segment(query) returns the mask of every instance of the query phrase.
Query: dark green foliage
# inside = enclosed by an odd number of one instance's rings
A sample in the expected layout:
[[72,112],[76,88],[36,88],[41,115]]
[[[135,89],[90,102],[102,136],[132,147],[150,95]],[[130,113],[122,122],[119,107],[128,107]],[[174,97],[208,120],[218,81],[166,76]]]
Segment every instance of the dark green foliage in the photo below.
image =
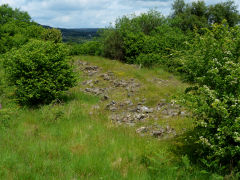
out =
[[225,19],[229,25],[230,26],[232,27],[236,25],[240,22],[240,16],[238,12],[237,7],[234,2],[235,1],[229,1],[225,2],[219,3],[215,5],[211,5],[209,8],[209,21],[211,24],[216,23],[220,23]]
[[39,26],[35,23],[30,21],[31,19],[29,15],[25,12],[23,12],[17,9],[13,10],[12,8],[7,5],[3,5],[1,6],[0,7],[0,25],[1,23],[0,30],[0,54],[2,54],[8,51],[12,48],[14,47],[18,48],[20,47],[27,42],[32,38],[40,39],[42,33],[44,29],[40,26]]
[[113,59],[124,60],[125,57],[124,46],[123,38],[120,31],[117,30],[112,28],[109,28],[101,32],[102,51],[103,56]]
[[183,44],[187,37],[183,33],[179,28],[171,28],[166,20],[159,12],[151,10],[150,12],[144,13],[139,16],[134,15],[129,17],[125,16],[121,18],[117,19],[115,26],[104,30],[100,34],[101,36],[100,41],[102,45],[102,55],[114,59],[118,59],[124,62],[131,63],[140,63],[143,65],[150,66],[154,65],[151,63],[160,63],[157,62],[160,58],[150,60],[153,54],[165,58],[170,55],[173,51],[182,49],[184,46]]
[[46,41],[32,40],[27,44],[23,46],[17,50],[15,49],[11,51],[4,56],[4,63],[9,82],[16,87],[15,93],[16,97],[20,104],[25,105],[35,105],[45,103],[50,103],[52,100],[63,97],[65,91],[67,90],[75,84],[75,80],[73,72],[71,68],[67,59],[68,50],[65,45],[61,44],[57,44],[50,41]]
[[14,10],[6,4],[0,6],[0,24],[2,25],[8,22],[13,20],[23,22],[30,22],[31,18],[28,14],[27,12],[19,11],[21,10],[17,9]]
[[137,63],[145,67],[152,67],[154,65],[163,63],[160,61],[162,60],[162,56],[159,54],[150,53],[148,54],[140,54],[136,59],[136,63]]
[[69,29],[59,28],[63,36],[63,42],[72,43],[82,43],[86,41],[91,40],[96,37],[98,37],[98,33],[97,32],[101,29],[97,28],[85,28],[73,29]]
[[80,44],[75,43],[71,44],[70,45],[70,54],[73,55],[101,55],[101,44],[97,41],[91,40],[93,41],[88,41],[84,43]]
[[173,11],[172,18],[171,16],[172,24],[173,26],[181,28],[183,31],[194,30],[194,28],[200,29],[201,28],[207,28],[211,27],[213,23],[220,23],[225,19],[226,19],[228,24],[232,27],[236,25],[240,22],[240,18],[238,10],[237,12],[237,7],[234,3],[234,1],[228,1],[223,3],[219,3],[214,5],[207,6],[204,1],[200,0],[188,4],[183,0],[175,0],[172,7]]
[[51,28],[47,29],[45,29],[42,33],[42,39],[45,40],[51,41],[55,43],[61,43],[62,41],[62,35],[60,30],[53,28],[49,29]]
[[206,167],[222,172],[239,171],[240,167],[239,161],[240,157],[240,84],[240,28],[238,27],[229,28],[227,24],[214,25],[212,30],[207,30],[206,28],[204,35],[197,34],[189,49],[182,58],[184,70],[188,79],[197,83],[199,85],[194,88],[187,89],[187,94],[184,98],[184,104],[189,106],[193,111],[196,122],[196,133],[195,141],[198,145],[196,151],[201,161]]
[[173,9],[174,11],[172,17],[174,20],[173,22],[172,20],[172,25],[177,27],[183,30],[183,31],[194,30],[194,28],[198,28],[198,29],[206,27],[208,27],[208,9],[204,1],[201,1],[193,2],[190,4],[186,4],[184,1],[180,0],[176,0],[173,4]]

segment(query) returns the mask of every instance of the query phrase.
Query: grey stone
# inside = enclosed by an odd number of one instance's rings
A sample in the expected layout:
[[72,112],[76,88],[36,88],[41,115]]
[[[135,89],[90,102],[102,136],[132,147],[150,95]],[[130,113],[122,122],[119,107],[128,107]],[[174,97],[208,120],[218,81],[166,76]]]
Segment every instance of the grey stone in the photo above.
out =
[[85,81],[81,84],[84,85],[88,85],[92,83],[94,81],[92,80],[89,80]]
[[109,99],[110,98],[106,95],[105,95],[100,99],[104,101],[105,101]]
[[152,132],[152,136],[157,137],[162,136],[164,132],[160,130],[155,130],[153,131]]
[[109,109],[110,111],[114,111],[113,112],[118,110],[117,107],[113,106],[110,106]]
[[153,113],[153,108],[149,108],[145,106],[138,106],[138,111],[144,113]]
[[147,127],[141,127],[137,129],[136,132],[137,133],[144,133],[148,131]]

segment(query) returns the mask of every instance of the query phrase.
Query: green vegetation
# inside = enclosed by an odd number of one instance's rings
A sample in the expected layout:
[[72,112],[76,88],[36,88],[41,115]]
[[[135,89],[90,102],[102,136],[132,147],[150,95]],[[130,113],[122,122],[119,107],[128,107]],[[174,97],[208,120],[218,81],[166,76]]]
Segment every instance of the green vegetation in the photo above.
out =
[[44,32],[43,30],[42,37],[41,37],[43,40],[52,41],[55,43],[61,43],[62,41],[62,36],[61,31],[53,28],[51,29],[46,29]]
[[[208,6],[202,1],[198,1],[187,4],[182,0],[175,0],[172,7],[173,11],[172,15],[168,17],[163,17],[159,11],[151,10],[138,16],[132,15],[117,19],[115,25],[100,31],[100,36],[91,41],[81,44],[62,44],[62,36],[60,31],[55,29],[45,29],[33,22],[28,14],[17,9],[14,10],[7,5],[0,6],[0,135],[0,178],[5,179],[187,179],[239,179],[240,169],[240,30],[239,24],[240,16],[233,1],[229,1]],[[106,110],[107,102],[96,96],[83,93],[84,83],[94,81],[83,74],[91,70],[96,71],[100,70],[108,76],[107,71],[117,77],[114,82],[107,78],[106,82],[95,79],[94,83],[99,83],[103,89],[125,80],[133,79],[141,83],[139,90],[132,96],[124,91],[122,87],[108,89],[110,93],[107,99],[121,101],[126,97],[137,104],[137,98],[146,98],[146,105],[150,107],[156,107],[162,98],[167,105],[172,105],[181,103],[189,112],[187,117],[176,116],[165,118],[161,116],[150,117],[146,122],[135,123],[136,127],[118,126],[110,121],[110,112]],[[154,123],[158,125],[171,126],[176,130],[177,136],[157,139],[147,135],[140,137],[136,132],[136,128],[143,126],[150,127]],[[80,56],[68,57],[72,55],[97,55],[116,60],[111,60],[96,56]],[[78,63],[83,64],[87,62],[91,67],[80,67]],[[182,79],[192,85],[181,82]],[[103,75],[98,74],[98,79]]]
[[28,43],[20,48],[18,50],[14,49],[6,54],[3,59],[7,77],[10,84],[15,87],[15,94],[18,102],[23,105],[35,105],[49,103],[53,100],[59,99],[63,96],[65,91],[74,86],[75,82],[75,78],[72,70],[66,57],[68,53],[66,46],[62,44],[55,44],[54,42],[50,42],[54,39],[51,38],[51,40],[46,42],[38,40],[33,40]]
[[212,30],[206,30],[203,36],[197,35],[193,43],[183,57],[183,69],[185,70],[187,78],[196,82],[198,86],[193,88],[184,99],[190,102],[190,108],[193,110],[197,125],[195,129],[197,132],[195,141],[201,146],[195,150],[201,155],[202,162],[207,166],[220,172],[224,170],[238,172],[240,168],[239,164],[240,154],[239,144],[240,140],[240,125],[239,121],[240,115],[240,106],[239,102],[240,98],[240,45],[240,31],[239,27],[229,28],[228,25],[223,24],[221,25],[214,25]]
[[[94,37],[98,37],[98,34],[99,28],[86,28],[72,29],[58,28],[61,32],[63,36],[63,42],[69,43],[72,44],[80,44],[93,39]],[[47,28],[49,28],[48,26]]]
[[189,156],[193,156],[197,163],[201,164],[210,170],[217,171],[224,174],[229,173],[238,173],[240,168],[239,163],[240,156],[239,145],[239,137],[240,132],[239,127],[240,107],[239,103],[240,59],[239,57],[240,43],[239,37],[240,33],[240,29],[238,25],[240,21],[240,16],[234,1],[229,1],[208,6],[202,1],[198,1],[187,4],[182,0],[175,0],[172,7],[173,11],[172,16],[166,17],[162,16],[159,12],[152,10],[137,16],[125,16],[116,20],[115,26],[107,28],[100,33],[100,37],[94,41],[102,45],[95,48],[97,53],[101,55],[113,59],[117,59],[127,63],[138,64],[145,67],[159,66],[168,71],[180,74],[184,80],[195,84],[186,89],[186,93],[179,102],[181,102],[193,112],[193,119],[195,119],[195,127],[189,140],[193,149]]
[[[105,105],[98,97],[86,94],[81,92],[82,85],[80,84],[69,91],[69,96],[64,102],[54,103],[42,106],[36,109],[18,107],[14,104],[9,103],[5,100],[1,101],[3,107],[0,111],[1,115],[0,170],[0,175],[2,179],[14,178],[31,179],[102,179],[197,179],[220,179],[221,176],[208,172],[193,164],[189,160],[187,156],[176,154],[175,150],[180,151],[182,144],[182,139],[174,139],[160,140],[149,137],[140,137],[132,127],[120,126],[115,126],[108,118],[108,113],[104,110]],[[163,98],[167,92],[170,96],[184,90],[185,84],[181,83],[177,78],[159,68],[149,70],[147,69],[139,69],[133,66],[103,58],[97,57],[85,57],[75,57],[75,60],[81,59],[91,64],[102,67],[103,72],[114,71],[118,77],[125,78],[134,78],[146,82],[139,93],[150,100],[148,103],[152,104],[156,97]],[[169,121],[174,128],[192,128],[192,119],[181,119],[176,118]],[[158,87],[147,80],[154,77],[170,80],[169,86]],[[114,99],[120,99],[124,97],[118,93],[113,93]],[[97,105],[101,106],[99,110],[92,108]],[[163,119],[159,122],[165,123]],[[81,75],[81,82],[84,80]]]

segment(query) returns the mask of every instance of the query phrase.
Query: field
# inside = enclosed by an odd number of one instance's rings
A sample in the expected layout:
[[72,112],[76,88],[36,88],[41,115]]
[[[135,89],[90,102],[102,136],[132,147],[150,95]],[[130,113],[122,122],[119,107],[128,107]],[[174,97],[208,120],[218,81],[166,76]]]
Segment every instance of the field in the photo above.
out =
[[[132,120],[131,123],[127,122],[117,123],[110,118],[112,114],[127,111],[124,105],[113,112],[105,107],[112,101],[119,102],[132,101],[133,106],[144,98],[144,107],[154,108],[162,101],[169,105],[175,94],[182,93],[187,85],[181,82],[179,78],[166,72],[160,68],[146,69],[133,65],[129,65],[99,57],[83,56],[78,56],[73,58],[78,77],[78,85],[70,90],[64,102],[58,101],[49,105],[45,105],[38,108],[23,108],[2,97],[2,107],[0,111],[2,118],[0,124],[0,179],[7,179],[170,179],[222,179],[219,175],[209,173],[191,163],[183,150],[183,144],[184,134],[193,128],[193,121],[186,116],[182,116],[171,114],[167,117],[158,112],[144,112],[148,115],[141,121]],[[108,88],[112,87],[111,81],[103,78],[110,70],[115,78],[112,83],[132,79],[141,86],[129,96],[122,86],[108,90],[107,98],[103,99],[102,94],[96,95],[91,91],[87,93],[86,89],[95,87]],[[155,126],[163,129],[168,126],[172,131],[166,131],[161,134],[154,134],[154,130],[149,128]],[[140,131],[142,126],[151,129],[145,133]],[[98,81],[97,85],[91,85],[91,81]],[[155,83],[154,79],[161,80],[162,83]],[[94,68],[96,72],[88,71]]]

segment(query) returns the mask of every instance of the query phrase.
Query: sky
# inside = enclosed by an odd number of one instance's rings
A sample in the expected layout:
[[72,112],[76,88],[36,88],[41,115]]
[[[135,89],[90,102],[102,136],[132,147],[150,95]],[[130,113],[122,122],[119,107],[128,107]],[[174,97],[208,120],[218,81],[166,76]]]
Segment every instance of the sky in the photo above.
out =
[[[115,22],[116,18],[122,17],[124,15],[129,15],[134,14],[138,15],[142,13],[146,12],[150,9],[155,9],[159,11],[164,15],[169,15],[171,12],[171,6],[174,0],[0,0],[0,5],[4,4],[8,4],[12,7],[28,12],[34,21],[43,25],[48,25],[53,27],[70,28],[103,28],[107,26],[111,23]],[[225,1],[223,0],[205,0],[206,4],[213,4]],[[240,0],[235,0],[235,4],[239,5],[238,9],[240,10]],[[185,2],[191,2],[195,0],[185,0]]]

